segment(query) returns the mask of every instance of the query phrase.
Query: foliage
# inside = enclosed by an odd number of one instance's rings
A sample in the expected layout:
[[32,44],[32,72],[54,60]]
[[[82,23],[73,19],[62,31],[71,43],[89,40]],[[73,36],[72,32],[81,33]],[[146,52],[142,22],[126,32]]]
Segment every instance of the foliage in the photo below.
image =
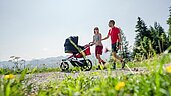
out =
[[7,68],[0,68],[0,74],[6,74],[4,75],[12,73],[13,74],[20,74],[24,71],[22,70],[27,70],[27,74],[29,74],[33,71],[31,70],[34,70],[34,73],[40,73],[47,72],[51,72],[60,71],[60,68],[45,68],[47,67],[43,68],[39,68],[35,67],[36,68],[28,68],[17,70],[15,70]]
[[[110,69],[108,73],[108,74],[103,75],[99,72],[93,72],[92,74],[88,75],[84,73],[80,72],[78,76],[74,77],[66,75],[65,79],[61,82],[54,81],[52,82],[48,82],[45,84],[40,85],[36,87],[36,90],[34,90],[35,86],[34,85],[36,84],[32,83],[28,83],[29,79],[26,75],[26,74],[28,70],[23,70],[21,75],[14,75],[10,74],[8,75],[4,75],[0,80],[0,95],[3,96],[22,96],[26,95],[39,96],[51,96],[55,95],[60,96],[109,96],[140,96],[170,96],[171,94],[171,79],[170,66],[164,68],[164,64],[168,62],[171,62],[171,57],[170,59],[171,54],[162,54],[164,55],[154,57],[146,60],[146,64],[144,64],[144,67],[148,65],[148,66],[152,67],[153,70],[149,70],[143,73],[135,75],[128,74],[126,75],[118,75],[115,77],[111,76],[114,74],[111,74]],[[139,62],[135,63],[138,67]],[[11,79],[10,77],[9,75],[11,75]]]
[[126,37],[121,29],[121,42],[122,40],[121,45],[121,50],[119,51],[119,55],[125,59],[126,61],[130,61],[131,57],[130,56],[129,43],[126,39]]
[[147,53],[148,53],[146,49],[148,48],[148,43],[147,45],[148,41],[148,38],[150,38],[150,33],[144,21],[139,17],[138,18],[138,19],[135,32],[137,33],[135,40],[135,45],[133,51],[133,56],[136,56],[138,54],[145,56],[147,59]]
[[136,32],[137,34],[135,39],[135,43],[133,51],[133,56],[135,60],[137,56],[138,57],[142,57],[141,56],[145,57],[144,59],[150,58],[150,57],[154,55],[154,53],[157,54],[155,53],[159,54],[163,52],[170,46],[169,41],[169,37],[162,27],[161,27],[159,23],[155,22],[154,25],[154,27],[150,26],[150,28],[148,28],[143,20],[139,17],[138,18],[138,19],[136,27]]
[[168,32],[170,45],[171,43],[171,6],[169,12],[170,12],[169,19],[168,17],[167,23],[169,26],[169,31]]

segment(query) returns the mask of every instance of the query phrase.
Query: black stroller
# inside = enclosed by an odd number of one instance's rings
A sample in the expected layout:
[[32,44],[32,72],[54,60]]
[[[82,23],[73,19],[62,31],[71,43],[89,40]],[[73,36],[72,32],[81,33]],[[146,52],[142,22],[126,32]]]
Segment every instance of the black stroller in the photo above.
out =
[[66,71],[69,70],[69,63],[73,65],[75,67],[80,67],[82,71],[83,70],[87,71],[91,70],[92,66],[92,62],[88,59],[86,59],[86,56],[91,55],[90,49],[90,45],[91,46],[93,45],[88,44],[84,46],[79,46],[78,43],[78,36],[72,36],[68,38],[65,41],[64,48],[65,46],[65,53],[71,53],[72,55],[65,59],[62,59],[62,61],[60,65],[60,67],[62,71]]

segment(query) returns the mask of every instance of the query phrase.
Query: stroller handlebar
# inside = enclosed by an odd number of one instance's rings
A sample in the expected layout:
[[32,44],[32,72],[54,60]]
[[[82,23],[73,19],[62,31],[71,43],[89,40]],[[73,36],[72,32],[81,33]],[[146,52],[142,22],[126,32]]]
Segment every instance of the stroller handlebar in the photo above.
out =
[[92,42],[91,42],[87,45],[92,46],[95,44]]

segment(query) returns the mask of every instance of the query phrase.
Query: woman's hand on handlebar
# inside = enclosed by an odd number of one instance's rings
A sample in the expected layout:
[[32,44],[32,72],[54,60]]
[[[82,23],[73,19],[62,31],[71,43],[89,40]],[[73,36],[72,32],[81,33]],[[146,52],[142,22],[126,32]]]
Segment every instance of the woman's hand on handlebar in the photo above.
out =
[[96,43],[93,42],[90,42],[89,45],[92,46]]

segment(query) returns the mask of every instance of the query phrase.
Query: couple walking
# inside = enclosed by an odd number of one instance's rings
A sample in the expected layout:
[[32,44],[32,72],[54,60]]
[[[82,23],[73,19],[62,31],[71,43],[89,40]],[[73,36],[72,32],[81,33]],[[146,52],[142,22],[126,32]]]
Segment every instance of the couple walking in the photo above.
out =
[[[122,69],[124,68],[125,64],[126,63],[122,60],[124,59],[118,56],[117,56],[116,52],[117,54],[117,43],[120,43],[121,41],[120,29],[116,27],[115,26],[115,22],[114,20],[110,20],[109,22],[109,26],[111,29],[109,30],[108,35],[104,38],[102,38],[102,36],[100,32],[99,33],[99,28],[97,27],[94,28],[94,31],[93,42],[90,43],[95,44],[95,52],[96,58],[97,58],[99,63],[98,68],[99,69],[100,69],[100,65],[104,66],[106,62],[103,60],[102,60],[100,56],[102,55],[103,45],[101,41],[108,39],[110,36],[111,40],[112,54],[114,60],[117,59],[122,63]],[[113,69],[116,69],[116,63],[113,64]]]

